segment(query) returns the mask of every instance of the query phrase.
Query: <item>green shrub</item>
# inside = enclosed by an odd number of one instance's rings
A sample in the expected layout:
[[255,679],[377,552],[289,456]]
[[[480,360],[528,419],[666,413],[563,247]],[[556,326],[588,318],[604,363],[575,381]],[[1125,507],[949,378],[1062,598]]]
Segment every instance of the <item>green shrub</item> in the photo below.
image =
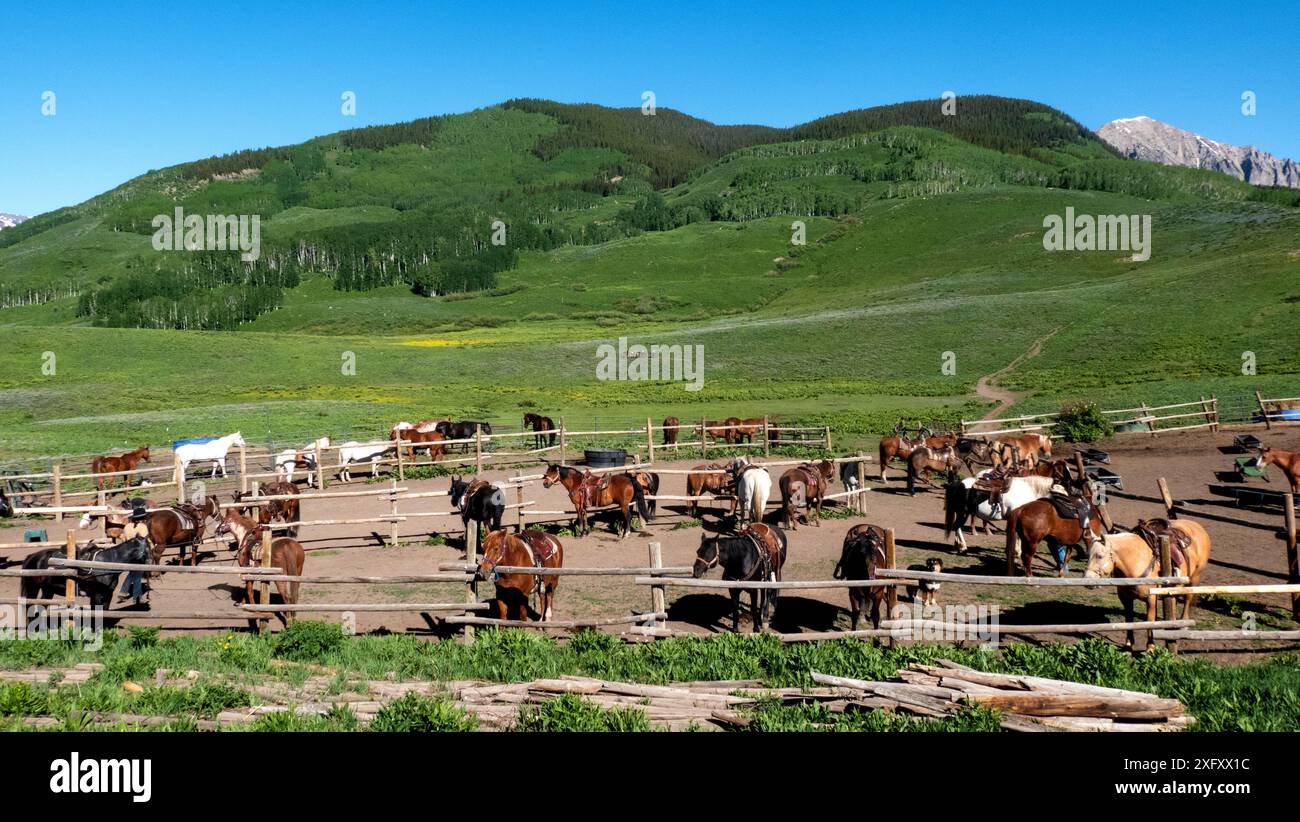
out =
[[624,732],[649,731],[651,727],[643,711],[633,708],[605,710],[582,699],[574,694],[564,694],[541,705],[535,706],[525,706],[521,709],[516,729],[523,731],[552,732],[597,732],[601,731]]
[[0,683],[0,715],[13,715],[22,716],[43,714],[48,712],[48,698],[45,692],[36,690],[27,682]]
[[464,732],[477,730],[477,719],[465,713],[450,702],[428,698],[410,691],[401,698],[386,705],[378,712],[369,727],[372,731],[387,732]]
[[275,637],[273,644],[273,652],[275,657],[297,661],[313,662],[318,661],[337,648],[343,643],[345,637],[341,625],[308,620],[299,620],[292,623]]
[[1075,443],[1091,443],[1114,434],[1114,427],[1096,403],[1080,403],[1063,407],[1056,422],[1052,427],[1052,433],[1068,442]]

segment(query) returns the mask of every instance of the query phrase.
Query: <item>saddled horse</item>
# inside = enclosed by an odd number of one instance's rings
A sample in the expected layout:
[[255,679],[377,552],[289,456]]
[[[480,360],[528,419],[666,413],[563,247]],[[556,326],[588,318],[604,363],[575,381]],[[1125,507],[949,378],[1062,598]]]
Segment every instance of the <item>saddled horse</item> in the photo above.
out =
[[[1267,465],[1277,465],[1289,481],[1291,493],[1300,493],[1300,453],[1287,451],[1270,447],[1262,447],[1259,451],[1254,463],[1256,467],[1263,469]],[[1271,482],[1265,473],[1264,480]]]
[[627,474],[609,474],[602,477],[566,466],[550,464],[543,477],[543,488],[558,484],[565,488],[577,514],[579,537],[589,532],[587,511],[591,508],[618,505],[623,519],[620,539],[625,539],[632,529],[632,509],[633,503],[644,524],[654,519],[649,510],[641,484]]
[[554,447],[557,441],[556,426],[552,418],[532,413],[524,413],[523,418],[523,427],[538,432],[535,437],[535,448],[540,449],[544,447]]
[[974,465],[990,466],[998,469],[1001,465],[1000,452],[989,442],[985,440],[959,436],[954,445],[959,456],[965,464],[968,470],[974,475]]
[[675,446],[678,441],[680,429],[680,419],[674,416],[669,416],[664,419],[662,424],[663,430],[663,443],[666,447],[670,445]]
[[227,477],[226,466],[226,457],[231,447],[237,446],[244,447],[246,444],[240,432],[235,433],[206,442],[193,442],[177,446],[174,450],[174,454],[181,467],[180,480],[185,481],[188,467],[194,461],[212,461],[211,477],[215,477],[219,468],[223,477]]
[[972,536],[974,536],[976,518],[981,521],[986,535],[992,522],[1005,521],[1007,513],[1029,502],[1049,496],[1053,481],[1050,477],[1028,476],[1007,476],[995,469],[983,471],[978,476],[961,479],[945,485],[945,538],[956,534],[954,544],[959,554],[964,554],[968,547],[961,529],[969,522]]
[[[232,534],[237,541],[236,556],[237,564],[243,568],[263,564],[263,533],[265,527],[231,509],[221,520],[217,528],[217,534]],[[278,537],[271,540],[270,565],[288,576],[301,576],[305,561],[305,552],[300,542],[288,537]],[[274,581],[276,588],[285,604],[290,605],[297,604],[300,582]],[[245,580],[244,603],[253,604],[254,581]],[[276,612],[277,617],[287,626],[294,611]]]
[[538,598],[537,612],[542,621],[551,621],[553,614],[554,595],[560,579],[559,575],[538,575],[526,573],[498,574],[497,567],[563,568],[563,547],[557,538],[540,530],[527,530],[517,535],[511,534],[506,530],[496,530],[488,534],[484,542],[483,558],[478,563],[475,575],[476,579],[493,581],[496,589],[496,602],[499,619],[506,620],[512,608],[517,612],[519,620],[528,620],[528,598],[535,593]]
[[[732,495],[730,515],[734,515],[736,510],[736,500],[734,494],[734,480],[730,473],[721,472],[722,466],[716,463],[693,466],[692,471],[702,473],[689,473],[686,478],[687,495],[691,497],[701,496],[706,492],[716,495]],[[698,513],[698,500],[691,499],[688,504],[688,515],[692,518],[696,518]]]
[[787,470],[781,476],[778,482],[782,498],[782,512],[786,527],[792,530],[797,529],[795,506],[800,498],[805,508],[805,519],[812,519],[814,525],[820,526],[822,504],[828,485],[832,480],[834,472],[833,463],[828,460],[822,460],[815,463],[806,463]]
[[766,422],[766,418],[755,417],[738,420],[738,426],[734,431],[734,439],[737,444],[743,441],[752,444],[754,435],[763,430]]
[[[761,523],[755,523],[738,533],[710,537],[703,534],[693,569],[693,576],[698,579],[713,567],[721,566],[724,579],[728,581],[780,581],[788,550],[786,535],[779,528]],[[761,632],[767,619],[769,606],[775,610],[779,597],[779,589],[749,589],[754,633]],[[742,589],[730,589],[733,612],[733,632],[740,632],[740,598]]]
[[658,494],[660,483],[659,474],[645,471],[631,471],[630,474],[640,486],[647,499],[647,507],[652,518],[657,516],[657,500],[653,498]]
[[[876,569],[885,567],[885,530],[880,526],[869,524],[860,524],[851,527],[844,537],[841,556],[832,573],[833,579],[860,580],[877,579]],[[887,594],[886,587],[848,588],[850,608],[851,630],[857,630],[863,609],[868,601],[871,605],[870,615],[873,628],[880,628],[880,607]]]
[[[138,537],[106,548],[87,546],[76,549],[76,557],[81,560],[147,565],[151,557],[147,540]],[[81,593],[89,597],[92,609],[108,609],[121,571],[100,571],[78,568],[75,579]],[[23,576],[20,581],[21,597],[29,599],[50,599],[64,597],[66,589],[66,577]],[[27,556],[21,565],[24,570],[48,570],[50,559],[67,557],[66,548],[56,547],[35,552]]]
[[771,493],[772,485],[771,477],[767,470],[758,465],[751,464],[747,458],[741,457],[734,460],[730,468],[736,490],[737,505],[735,509],[738,524],[762,522]]
[[[149,446],[142,446],[117,456],[106,455],[96,456],[91,463],[91,471],[95,474],[110,474],[135,470],[139,462],[148,462],[150,458]],[[116,482],[117,477],[113,476],[95,477],[97,491],[113,488]],[[132,484],[130,474],[122,474],[124,487],[130,488]]]
[[153,552],[153,561],[156,565],[168,547],[179,547],[179,564],[185,564],[186,550],[190,551],[190,565],[198,565],[198,543],[203,539],[207,518],[220,518],[221,510],[217,498],[211,495],[206,497],[200,505],[186,504],[173,504],[167,508],[149,513],[147,522],[148,536]]
[[296,470],[305,471],[308,487],[313,487],[315,483],[315,477],[314,473],[318,468],[316,455],[318,450],[327,449],[331,444],[331,437],[325,436],[316,440],[312,445],[302,449],[294,448],[286,449],[277,454],[274,461],[275,471],[285,482],[294,483],[294,475]]
[[[1175,575],[1189,577],[1191,586],[1199,585],[1202,571],[1208,565],[1211,549],[1211,538],[1198,522],[1180,519],[1175,521],[1153,520],[1140,522],[1132,533],[1105,534],[1091,543],[1085,576],[1093,578],[1117,577],[1124,578],[1139,578],[1160,575],[1159,535],[1170,536],[1171,558]],[[1157,620],[1149,594],[1149,586],[1116,587],[1117,592],[1125,611],[1125,621],[1132,622],[1134,600],[1141,599],[1148,601],[1147,621]],[[1195,596],[1187,594],[1182,619],[1188,618]],[[1133,631],[1128,631],[1126,647],[1131,649],[1134,641]]]
[[938,447],[922,445],[913,450],[907,459],[907,490],[910,496],[915,494],[917,477],[924,471],[926,483],[931,482],[930,476],[932,471],[947,471],[950,482],[956,479],[961,468],[964,464],[958,455],[954,446],[948,445]]
[[957,434],[933,435],[927,427],[920,430],[921,437],[909,438],[905,436],[906,431],[900,423],[895,429],[895,435],[881,439],[878,449],[878,455],[880,462],[880,482],[887,482],[886,469],[895,456],[905,462],[918,447],[925,446],[940,448],[957,444]]
[[1003,464],[1012,464],[1027,463],[1032,467],[1042,459],[1052,459],[1052,446],[1050,437],[1040,433],[1031,432],[1018,435],[999,435],[994,441],[994,447],[998,450]]
[[1006,548],[1007,576],[1014,576],[1017,556],[1019,556],[1026,577],[1032,576],[1032,563],[1038,544],[1045,541],[1056,557],[1059,576],[1068,576],[1072,546],[1089,543],[1104,532],[1100,517],[1085,487],[1085,494],[1071,497],[1051,496],[1026,503],[1008,514],[1006,530]]
[[[463,524],[467,525],[471,521],[487,525],[490,532],[500,530],[506,504],[504,491],[499,485],[477,478],[467,482],[459,476],[453,476],[449,493],[451,503],[461,514]],[[478,525],[473,528],[474,539],[472,544],[466,544],[467,557],[473,559],[479,549],[480,541]]]
[[[300,521],[300,501],[296,499],[275,499],[257,506],[257,522],[263,526],[275,521],[286,523],[296,523]],[[259,483],[256,496],[296,496],[298,492],[297,486],[289,482],[275,482],[273,483]],[[295,526],[285,530],[288,536],[297,537],[299,528]],[[242,509],[242,514],[247,517],[252,517],[252,506]],[[245,495],[235,492],[235,502],[242,502]]]

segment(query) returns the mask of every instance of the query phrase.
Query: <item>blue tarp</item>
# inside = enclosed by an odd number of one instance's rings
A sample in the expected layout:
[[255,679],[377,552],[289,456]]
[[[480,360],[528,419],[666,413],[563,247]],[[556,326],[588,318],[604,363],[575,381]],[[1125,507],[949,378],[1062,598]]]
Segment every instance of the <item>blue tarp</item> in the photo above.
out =
[[182,445],[193,444],[198,444],[210,442],[217,440],[220,437],[208,437],[204,438],[194,438],[174,441],[172,445],[173,450],[175,450]]

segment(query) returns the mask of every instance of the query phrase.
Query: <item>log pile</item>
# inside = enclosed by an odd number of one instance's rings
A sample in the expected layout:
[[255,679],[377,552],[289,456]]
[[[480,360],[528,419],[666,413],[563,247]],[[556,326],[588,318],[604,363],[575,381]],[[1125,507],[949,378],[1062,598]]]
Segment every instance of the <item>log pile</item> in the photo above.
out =
[[1037,677],[983,672],[941,659],[937,667],[915,663],[899,673],[896,682],[872,682],[812,673],[815,683],[852,691],[857,695],[848,705],[857,708],[897,711],[928,718],[950,716],[971,705],[1000,710],[1002,728],[1013,731],[1182,731],[1196,722],[1179,700],[1162,698],[1152,694]]

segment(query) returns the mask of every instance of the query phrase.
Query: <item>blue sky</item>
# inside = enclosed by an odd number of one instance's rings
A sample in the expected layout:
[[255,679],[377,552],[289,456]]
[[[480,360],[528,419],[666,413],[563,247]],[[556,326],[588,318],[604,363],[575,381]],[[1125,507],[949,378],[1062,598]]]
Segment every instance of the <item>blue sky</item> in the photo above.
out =
[[[339,129],[467,110],[521,96],[638,107],[643,90],[654,90],[659,104],[721,123],[751,122],[782,126],[853,108],[937,96],[945,90],[1031,98],[1056,106],[1093,128],[1113,118],[1146,114],[1232,144],[1252,144],[1281,156],[1300,158],[1300,60],[1293,3],[1252,3],[1246,15],[1217,3],[949,3],[915,4],[819,3],[541,3],[501,0],[487,4],[277,2],[168,5],[168,13],[88,2],[7,3],[0,25],[0,211],[32,215],[81,201],[149,169],[243,148],[291,143]],[[347,89],[357,93],[357,117],[341,116],[340,95]],[[1243,90],[1256,92],[1259,113],[1247,118],[1240,111]],[[55,91],[57,115],[41,116],[41,96]]]

